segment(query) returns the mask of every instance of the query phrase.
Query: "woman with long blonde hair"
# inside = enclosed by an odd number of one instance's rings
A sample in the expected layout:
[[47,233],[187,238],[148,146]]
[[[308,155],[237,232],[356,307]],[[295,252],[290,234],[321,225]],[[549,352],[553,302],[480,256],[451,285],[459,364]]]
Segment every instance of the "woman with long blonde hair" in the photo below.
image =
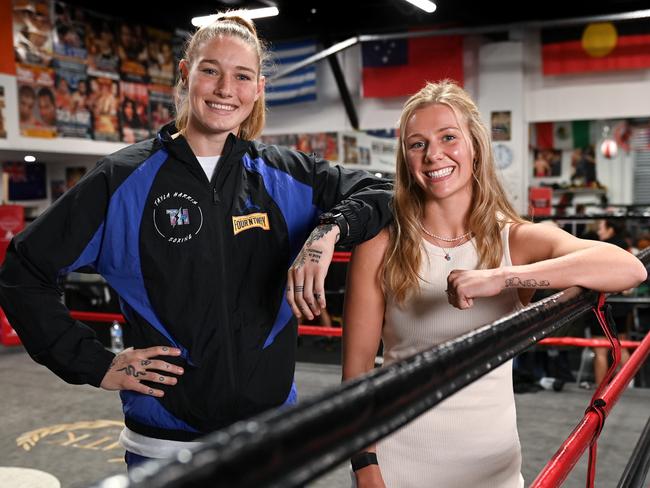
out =
[[[358,376],[372,369],[380,340],[384,346],[384,364],[389,364],[458,336],[526,305],[537,288],[563,289],[576,285],[611,293],[635,286],[646,278],[646,271],[640,260],[613,245],[579,239],[557,228],[523,221],[511,206],[496,175],[489,135],[469,94],[449,80],[428,84],[406,102],[400,120],[394,203],[394,223],[374,238],[356,247],[349,267],[344,316],[343,380]],[[353,456],[354,481],[360,488],[389,486],[402,488],[427,487],[518,488],[523,486],[512,380],[512,365],[510,361],[471,384],[382,441]]]

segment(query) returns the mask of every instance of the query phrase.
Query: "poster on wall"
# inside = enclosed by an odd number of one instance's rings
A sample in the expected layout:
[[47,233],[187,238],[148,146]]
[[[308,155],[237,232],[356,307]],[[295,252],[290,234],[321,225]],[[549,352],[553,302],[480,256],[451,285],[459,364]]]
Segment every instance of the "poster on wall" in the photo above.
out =
[[493,141],[510,141],[511,137],[511,111],[495,111],[491,113],[491,132]]
[[85,19],[86,47],[88,54],[87,59],[89,75],[118,79],[119,77],[119,59],[117,53],[115,34],[115,22],[113,18],[95,12],[85,11]]
[[120,79],[137,82],[144,82],[148,80],[147,67],[148,55],[146,43],[145,32],[142,25],[123,22],[118,23],[117,50],[120,63]]
[[321,158],[331,161],[337,161],[339,156],[338,149],[338,140],[337,133],[333,132],[322,132],[318,133],[304,133],[276,135],[266,135],[261,137],[262,143],[285,146],[298,150],[307,154],[315,154],[317,158]]
[[118,118],[119,94],[119,81],[110,78],[102,77],[88,76],[89,92],[87,101],[92,113],[93,139],[97,140],[114,141],[119,141],[120,137]]
[[86,47],[86,32],[85,11],[81,8],[59,1],[54,1],[54,20],[53,41],[54,53],[57,59],[84,64],[86,61],[88,53]]
[[147,37],[147,42],[148,58],[147,65],[148,73],[151,83],[171,86],[174,82],[174,56],[172,44],[172,32],[146,27]]
[[321,132],[319,133],[301,133],[297,134],[296,147],[298,150],[308,154],[314,154],[319,158],[335,161],[338,159],[338,147],[337,134],[332,132]]
[[46,0],[14,0],[13,5],[13,33],[15,58],[17,63],[48,67],[51,63],[53,54],[52,41],[52,21],[50,11],[50,2]]
[[148,106],[149,102],[147,85],[141,83],[123,82],[120,85],[120,110],[119,115],[121,131],[121,140],[127,143],[132,143],[140,141],[149,137],[150,133],[148,110]]
[[374,170],[391,173],[395,171],[395,160],[397,148],[397,138],[395,129],[387,129],[385,130],[375,130],[351,132],[342,134],[343,157],[341,162],[345,164],[356,164],[366,166],[362,169]]
[[8,201],[39,200],[46,198],[46,166],[44,163],[4,162],[2,166],[3,173],[8,175]]
[[6,125],[5,116],[5,112],[4,110],[6,106],[5,103],[5,90],[4,86],[0,85],[0,139],[6,139],[7,137]]
[[21,135],[28,137],[43,137],[47,138],[56,137],[57,133],[57,117],[54,90],[54,70],[47,68],[32,66],[16,65],[18,94],[19,124]]
[[151,131],[154,135],[163,126],[173,120],[175,111],[174,104],[173,87],[162,85],[149,85],[149,114],[151,125]]
[[76,63],[60,62],[55,70],[55,95],[57,115],[57,129],[60,136],[67,137],[90,138],[92,126],[91,121],[92,115],[87,101],[88,83],[85,66]]

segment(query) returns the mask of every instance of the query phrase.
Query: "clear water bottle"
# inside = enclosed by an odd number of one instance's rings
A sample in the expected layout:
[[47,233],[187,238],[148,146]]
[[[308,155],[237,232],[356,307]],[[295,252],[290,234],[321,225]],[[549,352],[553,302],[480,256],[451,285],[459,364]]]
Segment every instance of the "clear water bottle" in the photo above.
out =
[[111,351],[117,354],[123,351],[124,347],[123,336],[123,332],[121,324],[117,321],[113,321],[110,331],[111,341]]

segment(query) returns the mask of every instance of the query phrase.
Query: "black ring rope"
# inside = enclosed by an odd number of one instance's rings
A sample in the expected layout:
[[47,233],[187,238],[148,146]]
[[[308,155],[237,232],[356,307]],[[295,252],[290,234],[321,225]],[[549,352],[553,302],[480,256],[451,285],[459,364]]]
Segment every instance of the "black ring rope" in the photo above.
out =
[[[198,450],[180,452],[176,459],[149,463],[133,471],[129,482],[120,483],[113,477],[96,484],[94,488],[123,487],[137,488],[262,487],[298,487],[314,479],[348,458],[353,453],[393,432],[465,386],[499,366],[590,310],[597,300],[598,292],[573,287],[541,300],[517,312],[436,347],[386,367],[377,369],[292,407],[270,411],[206,436]],[[650,263],[650,247],[637,255],[647,268]]]

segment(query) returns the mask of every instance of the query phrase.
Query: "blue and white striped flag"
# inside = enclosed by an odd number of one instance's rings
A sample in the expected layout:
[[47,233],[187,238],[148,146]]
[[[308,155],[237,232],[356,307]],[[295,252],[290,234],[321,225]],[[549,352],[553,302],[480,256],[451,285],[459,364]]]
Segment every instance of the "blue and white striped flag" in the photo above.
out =
[[[312,64],[272,81],[267,81],[266,88],[266,101],[268,106],[274,106],[316,100],[316,65]],[[273,45],[272,57],[278,71],[303,60],[317,52],[316,42],[311,40],[294,42],[280,42]]]

